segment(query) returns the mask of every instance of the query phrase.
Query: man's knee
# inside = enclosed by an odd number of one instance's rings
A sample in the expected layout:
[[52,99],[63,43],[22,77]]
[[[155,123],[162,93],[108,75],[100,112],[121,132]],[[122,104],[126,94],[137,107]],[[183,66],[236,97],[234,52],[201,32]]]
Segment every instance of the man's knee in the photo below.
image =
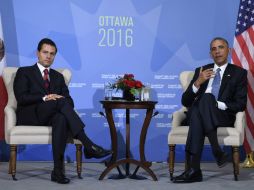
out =
[[52,100],[48,101],[46,101],[41,104],[39,104],[41,105],[37,107],[41,107],[43,109],[50,109],[51,110],[56,109],[57,105],[57,102]]
[[199,115],[199,108],[197,104],[194,104],[187,113],[187,117],[189,120],[192,116],[193,118],[193,115],[196,115],[194,116]]
[[68,101],[64,98],[59,98],[61,99],[47,101],[44,103],[44,107],[46,107],[52,111],[53,110],[57,111],[55,112],[60,112],[60,111],[63,107],[70,106]]
[[200,100],[201,101],[207,101],[205,102],[210,101],[216,101],[215,96],[213,94],[209,93],[204,93]]
[[57,113],[53,116],[52,121],[52,125],[53,127],[57,127],[59,126],[63,128],[67,127],[67,121],[64,115],[60,113]]
[[71,107],[69,103],[66,98],[61,98],[56,100],[59,110],[60,109],[67,106]]
[[58,114],[55,114],[52,120],[52,133],[54,134],[53,136],[57,135],[59,139],[59,135],[60,136],[65,139],[66,137],[67,139],[69,129],[68,128],[68,124],[66,119],[64,115],[60,113],[56,113]]
[[210,93],[205,93],[200,99],[199,103],[199,107],[202,106],[202,107],[206,105],[212,105],[216,106],[217,102],[214,95]]

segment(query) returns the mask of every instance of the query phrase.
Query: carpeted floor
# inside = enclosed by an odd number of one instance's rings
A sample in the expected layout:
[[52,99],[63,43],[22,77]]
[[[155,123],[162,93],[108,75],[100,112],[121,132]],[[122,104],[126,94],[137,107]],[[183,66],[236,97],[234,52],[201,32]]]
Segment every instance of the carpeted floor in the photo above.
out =
[[[0,162],[0,190],[52,190],[50,189],[59,190],[71,189],[76,190],[101,190],[99,189],[108,190],[112,190],[116,189],[121,190],[156,190],[154,189],[167,190],[171,189],[174,190],[178,188],[182,190],[221,190],[219,189],[228,190],[249,190],[254,188],[254,169],[248,169],[240,168],[239,182],[233,180],[232,164],[229,164],[223,168],[218,168],[215,163],[202,163],[202,167],[204,179],[203,182],[188,184],[174,184],[169,180],[168,167],[166,163],[154,163],[152,168],[158,179],[158,181],[153,181],[144,170],[140,170],[138,174],[148,178],[144,180],[135,180],[127,178],[119,180],[107,179],[113,174],[117,174],[117,170],[112,170],[110,174],[100,181],[98,179],[101,173],[105,168],[104,164],[94,163],[84,163],[82,175],[83,179],[78,179],[76,172],[76,168],[74,163],[66,163],[66,176],[71,179],[71,183],[66,185],[58,184],[50,181],[50,175],[52,167],[52,162],[18,162],[17,167],[17,175],[18,181],[13,181],[11,177],[8,173],[8,162]],[[184,167],[184,163],[177,163],[175,167],[175,173],[176,175],[181,173]],[[134,168],[131,167],[132,172]]]

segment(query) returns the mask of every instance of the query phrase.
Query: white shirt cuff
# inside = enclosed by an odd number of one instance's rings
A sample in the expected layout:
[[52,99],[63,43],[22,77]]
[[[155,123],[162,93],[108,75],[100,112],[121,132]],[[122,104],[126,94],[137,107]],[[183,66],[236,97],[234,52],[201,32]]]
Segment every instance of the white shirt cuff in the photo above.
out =
[[198,89],[193,83],[192,88],[193,92],[196,93],[197,93]]
[[218,101],[217,100],[218,108],[222,110],[226,110],[227,108],[226,104],[224,102]]
[[45,103],[46,99],[47,95],[46,95],[42,98]]

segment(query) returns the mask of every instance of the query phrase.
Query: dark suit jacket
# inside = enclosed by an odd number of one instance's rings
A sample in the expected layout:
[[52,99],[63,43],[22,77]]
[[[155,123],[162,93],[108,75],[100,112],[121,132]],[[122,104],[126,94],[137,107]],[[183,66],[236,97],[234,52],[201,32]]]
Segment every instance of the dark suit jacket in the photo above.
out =
[[[17,125],[23,124],[28,125],[39,125],[37,117],[36,110],[37,105],[44,102],[42,98],[47,94],[44,87],[42,75],[36,63],[35,65],[26,67],[22,67],[17,70],[16,76],[14,80],[14,92],[17,102]],[[55,70],[51,68],[49,73],[50,81],[50,93],[57,94],[64,96],[72,106],[74,106],[73,101],[69,93],[68,87],[66,86],[63,75]]]
[[[237,112],[245,110],[247,101],[247,72],[246,70],[235,65],[229,63],[226,68],[223,76],[222,79],[220,90],[219,89],[218,101],[224,102],[228,108],[228,109],[225,111],[233,117],[230,118],[234,119]],[[185,107],[189,108],[194,102],[199,100],[201,96],[205,93],[209,80],[202,84],[196,94],[193,92],[192,87],[193,83],[197,80],[198,76],[199,76],[200,68],[196,68],[194,76],[187,89],[183,94],[182,97],[182,103]],[[214,64],[209,64],[204,66],[203,65],[203,70],[214,67]]]

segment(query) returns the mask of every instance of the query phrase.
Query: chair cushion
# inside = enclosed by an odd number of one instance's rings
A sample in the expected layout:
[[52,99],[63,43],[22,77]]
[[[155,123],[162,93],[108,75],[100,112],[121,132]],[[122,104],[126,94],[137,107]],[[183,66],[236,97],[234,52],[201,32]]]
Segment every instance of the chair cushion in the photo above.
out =
[[48,126],[27,126],[22,125],[14,127],[10,130],[10,135],[18,136],[27,135],[50,135],[51,137],[52,131],[52,127]]
[[[220,136],[230,136],[228,135],[238,136],[239,134],[239,133],[235,128],[231,127],[219,127],[217,131],[217,135]],[[170,135],[186,135],[188,133],[189,127],[190,126],[178,126],[180,127],[175,127],[171,129],[170,133],[173,133]]]
[[[10,142],[10,144],[51,144],[52,142],[52,127],[50,126],[29,126],[19,125],[21,126],[16,126],[12,128],[9,132],[10,134],[8,137],[8,142]],[[79,140],[69,137],[67,141],[69,143],[78,144],[82,145],[82,144]]]
[[[234,128],[230,127],[219,127],[217,131],[218,140],[220,144],[235,146],[237,146],[241,145],[241,140],[239,131]],[[178,126],[180,127],[175,127],[171,128],[171,130],[168,136],[168,144],[185,144],[186,142],[189,126]],[[209,143],[206,137],[205,144],[209,144]]]

